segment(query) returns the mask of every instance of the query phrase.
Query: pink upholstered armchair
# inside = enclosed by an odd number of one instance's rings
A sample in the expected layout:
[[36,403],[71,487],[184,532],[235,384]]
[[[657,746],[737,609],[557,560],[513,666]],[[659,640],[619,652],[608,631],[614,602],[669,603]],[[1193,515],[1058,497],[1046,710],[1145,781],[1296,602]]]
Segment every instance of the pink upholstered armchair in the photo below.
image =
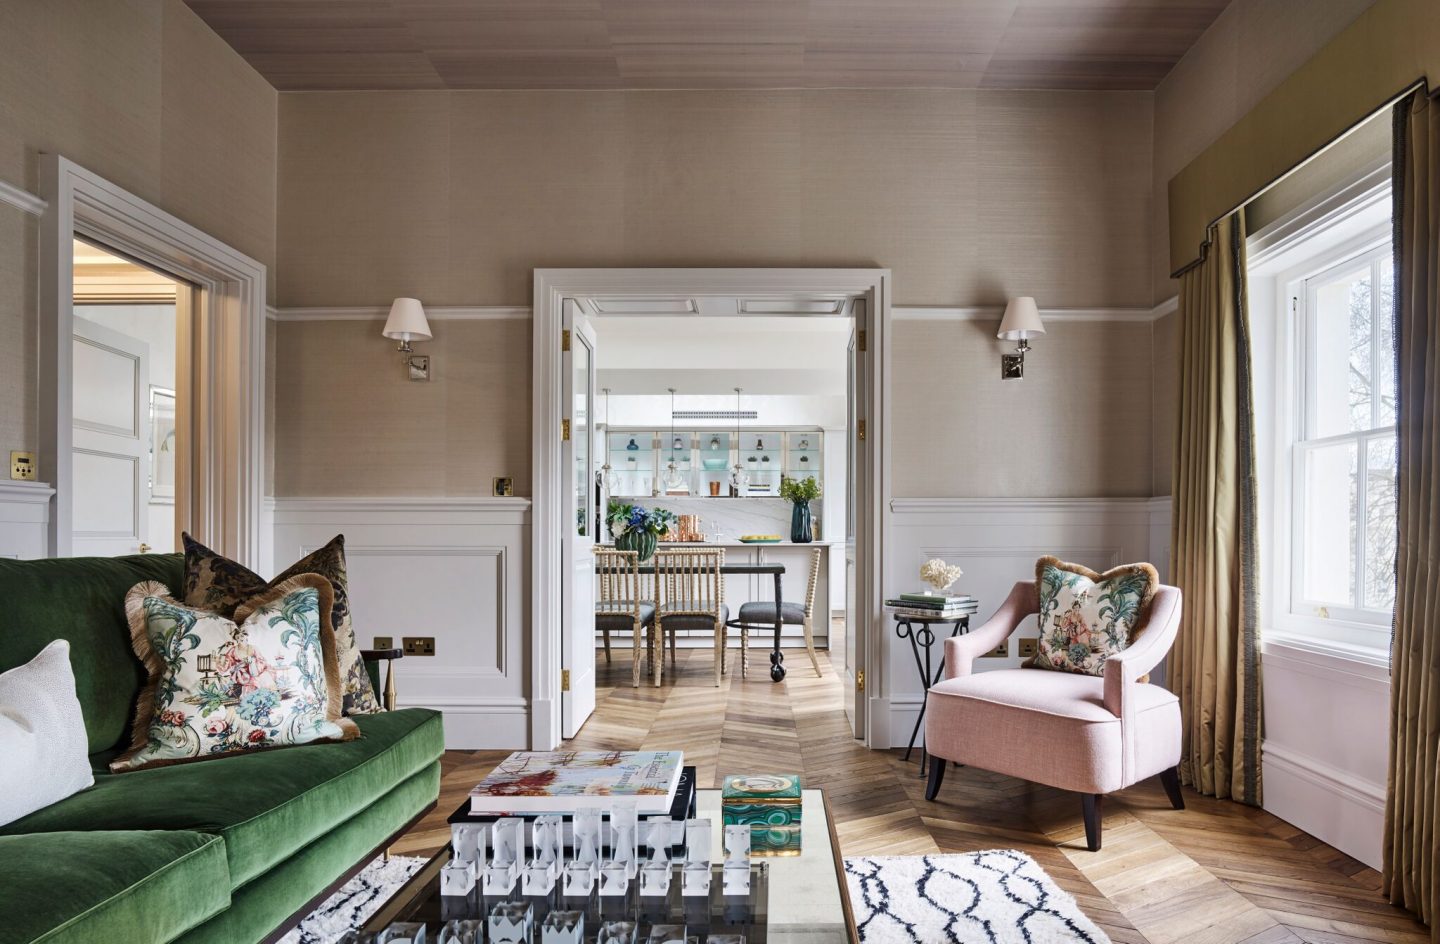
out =
[[926,800],[934,800],[942,783],[947,760],[1081,793],[1088,846],[1092,852],[1101,848],[1102,796],[1158,774],[1175,809],[1184,809],[1177,773],[1181,747],[1181,716],[1177,697],[1160,686],[1138,681],[1160,663],[1176,639],[1181,611],[1181,591],[1161,585],[1152,601],[1149,622],[1131,646],[1106,661],[1102,677],[1039,669],[1011,669],[973,673],[974,660],[1007,640],[1025,617],[1039,611],[1039,597],[1035,581],[1017,582],[1004,604],[986,623],[969,634],[946,639],[944,679],[928,691],[924,740],[931,758]]

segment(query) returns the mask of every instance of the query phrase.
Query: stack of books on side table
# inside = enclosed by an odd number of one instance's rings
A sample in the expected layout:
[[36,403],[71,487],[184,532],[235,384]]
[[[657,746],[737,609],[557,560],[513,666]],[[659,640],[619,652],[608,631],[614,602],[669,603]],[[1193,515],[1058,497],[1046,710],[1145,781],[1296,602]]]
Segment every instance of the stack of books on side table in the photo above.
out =
[[977,602],[970,595],[949,595],[919,592],[902,594],[885,602],[886,607],[901,616],[924,617],[946,619],[955,619],[975,612]]
[[758,856],[792,856],[801,854],[801,825],[802,807],[801,778],[795,774],[726,775],[722,787],[722,813],[725,826],[747,826],[751,832],[751,854]]

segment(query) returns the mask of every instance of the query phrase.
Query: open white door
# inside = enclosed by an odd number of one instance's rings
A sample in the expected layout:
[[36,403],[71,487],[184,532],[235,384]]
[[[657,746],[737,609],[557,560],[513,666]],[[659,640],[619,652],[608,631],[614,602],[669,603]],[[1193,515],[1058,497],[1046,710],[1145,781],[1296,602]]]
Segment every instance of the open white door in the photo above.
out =
[[73,499],[71,552],[78,556],[114,556],[147,552],[147,506],[150,474],[149,371],[150,352],[148,343],[76,317],[73,321],[73,426],[71,475]]
[[867,306],[862,298],[853,303],[854,318],[847,353],[847,394],[846,469],[847,495],[845,550],[845,651],[843,693],[845,711],[854,737],[864,738],[866,702],[863,690],[865,647],[857,591],[861,574],[857,559],[857,528],[863,524],[861,520],[866,496],[861,495],[861,485],[866,477],[859,475],[863,455],[866,408],[863,392],[869,389],[865,381],[864,339],[867,331]]
[[573,737],[592,713],[596,704],[594,600],[595,488],[595,428],[592,420],[595,388],[595,334],[572,298],[563,302],[562,369],[562,468],[567,471],[564,505],[561,571],[562,575],[561,689],[562,737]]

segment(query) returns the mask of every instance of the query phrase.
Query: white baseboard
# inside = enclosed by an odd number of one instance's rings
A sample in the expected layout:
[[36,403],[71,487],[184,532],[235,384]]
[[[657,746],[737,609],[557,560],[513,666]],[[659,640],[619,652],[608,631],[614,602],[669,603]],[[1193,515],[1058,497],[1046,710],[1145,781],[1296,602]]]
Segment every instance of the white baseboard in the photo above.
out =
[[529,707],[526,699],[484,698],[462,699],[432,698],[410,698],[405,695],[403,675],[397,677],[397,685],[400,689],[397,699],[397,707],[424,707],[439,710],[444,714],[445,749],[450,750],[512,750],[529,743]]
[[0,557],[19,559],[36,559],[48,556],[48,525],[50,500],[54,493],[54,489],[44,483],[0,482]]
[[1373,868],[1381,869],[1385,786],[1362,778],[1317,759],[1286,748],[1267,738],[1262,747],[1264,809],[1300,828]]

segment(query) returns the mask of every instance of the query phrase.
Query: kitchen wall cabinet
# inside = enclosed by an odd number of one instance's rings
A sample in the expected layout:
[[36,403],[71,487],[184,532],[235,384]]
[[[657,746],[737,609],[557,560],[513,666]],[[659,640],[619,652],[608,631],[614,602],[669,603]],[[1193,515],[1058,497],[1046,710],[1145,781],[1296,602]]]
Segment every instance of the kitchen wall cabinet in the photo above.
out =
[[[614,428],[606,431],[604,456],[614,482],[609,496],[619,499],[651,498],[659,495],[705,497],[778,497],[782,477],[802,479],[813,476],[824,489],[824,433],[817,429],[743,429],[739,432],[715,430],[666,430]],[[734,496],[730,482],[731,469],[738,463],[749,475],[749,483],[742,494]],[[678,487],[667,487],[664,478],[672,463],[680,480]]]

